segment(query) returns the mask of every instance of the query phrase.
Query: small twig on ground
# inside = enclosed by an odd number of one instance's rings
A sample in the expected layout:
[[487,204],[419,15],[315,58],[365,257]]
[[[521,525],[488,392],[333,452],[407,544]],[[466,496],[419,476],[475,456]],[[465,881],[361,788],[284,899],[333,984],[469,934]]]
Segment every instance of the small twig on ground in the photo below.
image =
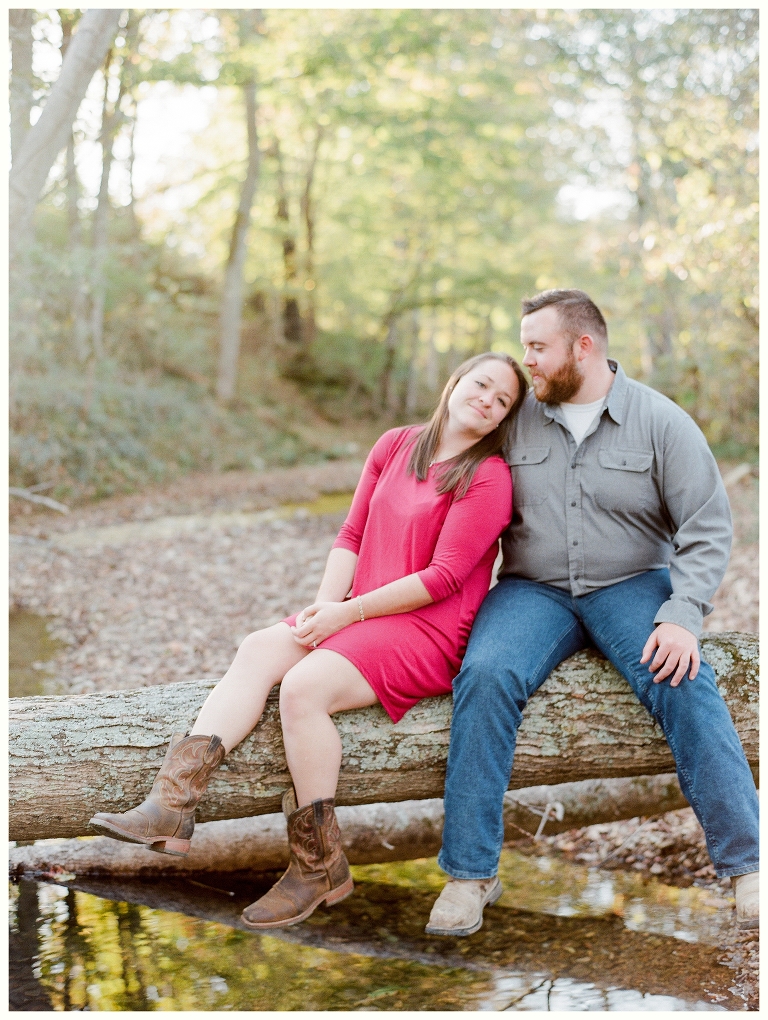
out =
[[25,489],[10,487],[9,494],[28,501],[45,506],[64,514],[69,514],[69,507],[48,497],[38,495],[30,489]]

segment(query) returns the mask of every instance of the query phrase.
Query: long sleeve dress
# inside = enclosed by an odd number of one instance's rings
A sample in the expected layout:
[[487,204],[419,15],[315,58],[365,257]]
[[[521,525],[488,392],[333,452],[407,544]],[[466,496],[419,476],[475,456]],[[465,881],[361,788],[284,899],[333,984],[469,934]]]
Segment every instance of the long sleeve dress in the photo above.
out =
[[[432,465],[424,482],[406,471],[413,442],[423,425],[389,430],[378,440],[368,457],[349,512],[333,547],[349,549],[358,556],[350,597],[355,597],[416,572],[434,601],[416,610],[354,622],[321,642],[318,647],[338,652],[357,667],[395,723],[422,698],[450,692],[464,654],[473,620],[489,587],[499,536],[512,519],[512,484],[509,468],[500,456],[489,457],[479,465],[466,494],[457,500],[452,493],[438,494],[435,481],[441,465]],[[284,621],[294,626],[296,615]]]

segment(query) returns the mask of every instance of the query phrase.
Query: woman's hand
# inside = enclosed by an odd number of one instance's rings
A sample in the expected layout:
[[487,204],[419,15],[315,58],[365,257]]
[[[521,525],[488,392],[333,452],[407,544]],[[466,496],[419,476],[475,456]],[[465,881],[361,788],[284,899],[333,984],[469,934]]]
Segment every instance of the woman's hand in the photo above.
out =
[[356,603],[352,600],[343,602],[317,602],[301,611],[297,616],[296,625],[291,628],[295,640],[304,647],[310,649],[319,645],[321,641],[359,619]]

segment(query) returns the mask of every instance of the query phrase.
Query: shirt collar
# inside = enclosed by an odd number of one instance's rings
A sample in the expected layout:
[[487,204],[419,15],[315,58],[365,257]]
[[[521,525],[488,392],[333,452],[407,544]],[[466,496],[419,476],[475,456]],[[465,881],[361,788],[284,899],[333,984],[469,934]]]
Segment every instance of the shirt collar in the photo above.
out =
[[[615,376],[612,386],[608,393],[604,406],[617,424],[622,424],[623,409],[626,396],[628,381],[626,375],[620,365],[613,359],[608,359],[608,364]],[[562,413],[559,404],[553,404],[543,403],[542,408],[547,420],[544,424],[549,424],[555,420],[560,420]]]

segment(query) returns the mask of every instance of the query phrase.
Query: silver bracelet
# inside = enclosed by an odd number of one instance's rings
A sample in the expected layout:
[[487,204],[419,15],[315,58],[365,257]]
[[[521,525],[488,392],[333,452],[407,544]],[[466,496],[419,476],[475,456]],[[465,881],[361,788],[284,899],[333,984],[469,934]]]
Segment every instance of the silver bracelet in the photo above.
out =
[[357,600],[360,617],[360,622],[364,622],[365,620],[362,603],[362,598],[359,594],[356,598]]

